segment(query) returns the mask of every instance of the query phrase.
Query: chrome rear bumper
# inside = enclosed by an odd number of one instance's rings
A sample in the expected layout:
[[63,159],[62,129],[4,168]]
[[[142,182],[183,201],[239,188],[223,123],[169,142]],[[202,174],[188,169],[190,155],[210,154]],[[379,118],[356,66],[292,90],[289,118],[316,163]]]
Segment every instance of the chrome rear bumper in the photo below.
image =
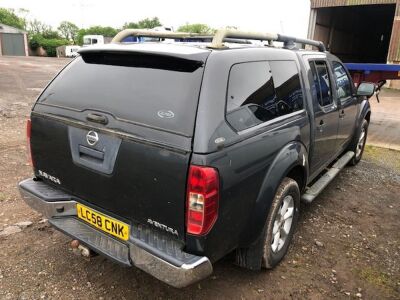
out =
[[207,257],[196,256],[182,251],[182,244],[161,232],[155,231],[142,225],[132,226],[129,240],[126,242],[118,240],[111,236],[96,229],[80,220],[76,216],[76,202],[72,196],[42,182],[28,179],[19,183],[19,189],[23,199],[28,205],[48,218],[51,225],[68,235],[86,245],[95,251],[108,257],[121,264],[128,266],[135,266],[150,274],[160,280],[174,287],[181,288],[203,279],[211,274],[213,270],[212,265]]

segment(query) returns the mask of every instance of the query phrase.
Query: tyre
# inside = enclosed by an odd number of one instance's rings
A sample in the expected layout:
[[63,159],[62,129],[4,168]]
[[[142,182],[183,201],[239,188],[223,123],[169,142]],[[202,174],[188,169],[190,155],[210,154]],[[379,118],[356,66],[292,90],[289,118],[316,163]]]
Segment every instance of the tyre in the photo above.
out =
[[368,121],[364,119],[357,135],[357,139],[354,141],[352,146],[350,150],[354,152],[355,154],[351,161],[350,159],[349,165],[354,166],[358,164],[362,157],[362,155],[364,151],[365,146],[368,132]]
[[283,258],[287,252],[298,220],[300,203],[300,192],[299,187],[296,181],[290,178],[284,178],[278,188],[272,203],[262,234],[255,244],[247,248],[238,249],[236,257],[236,263],[243,267],[254,270],[258,270],[262,267],[268,269],[275,267]]
[[283,258],[287,252],[298,220],[300,203],[300,191],[297,182],[290,178],[285,178],[279,186],[273,201],[266,223],[262,262],[262,267],[269,269],[275,267]]

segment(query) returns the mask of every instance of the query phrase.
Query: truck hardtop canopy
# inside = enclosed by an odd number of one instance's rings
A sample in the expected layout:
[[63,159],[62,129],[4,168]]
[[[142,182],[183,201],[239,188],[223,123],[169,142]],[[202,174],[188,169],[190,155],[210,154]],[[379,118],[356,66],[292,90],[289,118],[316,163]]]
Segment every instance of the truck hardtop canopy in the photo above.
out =
[[148,43],[138,43],[118,44],[112,43],[114,44],[96,45],[86,48],[81,48],[78,52],[82,55],[97,53],[102,52],[120,54],[133,52],[138,53],[142,53],[158,55],[173,56],[185,59],[192,60],[201,61],[205,61],[211,50],[198,47],[183,47],[178,44]]

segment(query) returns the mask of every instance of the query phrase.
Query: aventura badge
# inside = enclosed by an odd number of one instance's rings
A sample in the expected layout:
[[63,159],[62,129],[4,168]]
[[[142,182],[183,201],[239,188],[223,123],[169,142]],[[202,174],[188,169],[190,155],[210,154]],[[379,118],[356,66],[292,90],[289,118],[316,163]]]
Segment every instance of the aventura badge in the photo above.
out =
[[170,233],[176,236],[178,236],[178,232],[177,230],[160,223],[151,219],[148,219],[147,222],[152,225],[160,229]]

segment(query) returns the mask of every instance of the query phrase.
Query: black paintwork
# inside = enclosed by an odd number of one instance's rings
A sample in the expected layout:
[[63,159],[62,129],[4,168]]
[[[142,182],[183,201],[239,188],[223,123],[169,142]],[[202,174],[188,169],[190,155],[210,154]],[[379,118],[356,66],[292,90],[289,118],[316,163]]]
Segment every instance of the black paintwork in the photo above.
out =
[[[215,261],[237,247],[247,246],[254,242],[261,232],[277,187],[282,179],[296,167],[302,176],[303,188],[351,144],[363,118],[369,118],[370,108],[367,99],[358,99],[354,96],[341,103],[337,99],[332,63],[339,60],[328,53],[266,48],[244,48],[216,50],[191,55],[190,59],[202,57],[204,70],[196,115],[190,116],[196,120],[193,135],[188,135],[132,122],[124,122],[103,111],[108,121],[103,124],[87,121],[87,114],[99,112],[93,107],[78,111],[37,103],[32,113],[32,148],[36,177],[39,169],[60,179],[61,188],[104,211],[135,223],[147,224],[147,219],[151,219],[178,231],[179,239],[185,243],[185,251],[193,254],[204,255]],[[285,60],[295,61],[299,71],[304,99],[304,109],[237,133],[225,119],[228,77],[232,65],[243,62]],[[185,212],[187,172],[190,164],[211,166],[217,168],[220,175],[220,194],[218,218],[213,228],[206,236],[198,237],[185,234]],[[73,159],[71,151],[71,133],[73,127],[79,128],[78,132],[97,131],[101,138],[121,142],[111,172],[107,172]],[[310,84],[312,77],[308,63],[310,59],[325,60],[329,66],[334,104],[329,108],[321,108],[312,93]],[[123,51],[125,55],[131,51],[142,51],[152,54],[159,52],[163,55],[177,57],[185,59],[185,50],[178,51],[179,47],[164,45],[160,51],[158,46],[131,46]],[[87,146],[83,138],[77,134],[77,144]],[[318,126],[322,120],[326,124],[321,132]],[[341,111],[345,112],[345,118],[339,118]],[[105,149],[95,149],[101,152]]]
[[146,143],[114,133],[103,133],[101,129],[89,126],[86,130],[95,129],[100,136],[109,134],[117,137],[121,140],[116,161],[111,174],[107,174],[88,165],[76,162],[72,159],[71,146],[69,138],[69,127],[78,125],[74,123],[69,123],[40,115],[33,111],[31,118],[32,124],[31,147],[36,173],[41,170],[57,178],[61,181],[60,187],[78,198],[82,199],[102,209],[105,213],[110,212],[120,216],[133,222],[147,223],[148,217],[177,230],[182,240],[184,236],[184,204],[187,167],[189,163],[190,156],[189,152],[167,149],[156,144]]

